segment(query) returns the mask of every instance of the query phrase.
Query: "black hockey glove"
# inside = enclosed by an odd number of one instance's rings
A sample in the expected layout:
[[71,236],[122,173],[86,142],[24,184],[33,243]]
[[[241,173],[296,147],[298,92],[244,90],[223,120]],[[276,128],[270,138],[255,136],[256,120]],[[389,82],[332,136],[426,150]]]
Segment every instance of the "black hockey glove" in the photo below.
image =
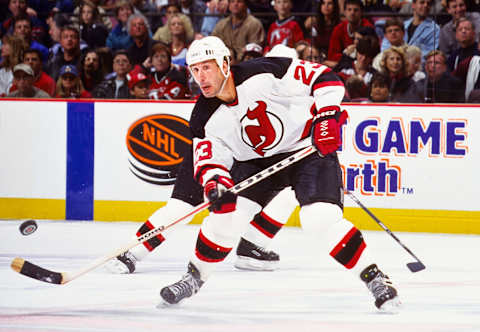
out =
[[215,175],[212,179],[208,180],[205,185],[204,190],[205,195],[211,203],[209,210],[215,213],[226,213],[234,211],[236,208],[237,195],[227,191],[235,185],[232,179],[228,177],[217,175]]

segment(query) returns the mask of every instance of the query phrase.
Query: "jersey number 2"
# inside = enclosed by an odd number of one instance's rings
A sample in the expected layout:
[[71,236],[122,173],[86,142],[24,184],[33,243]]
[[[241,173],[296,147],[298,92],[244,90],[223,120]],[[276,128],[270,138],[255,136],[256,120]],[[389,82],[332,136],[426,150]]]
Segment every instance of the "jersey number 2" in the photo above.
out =
[[[304,65],[307,62],[303,61],[302,60],[302,65],[299,65],[295,68],[294,77],[297,80],[302,80],[303,83],[307,85],[311,85],[310,84],[315,72],[314,70],[310,71],[308,75],[307,74],[307,70]],[[317,69],[321,66],[318,64],[314,64],[309,62],[309,63],[315,65],[311,68],[313,69]]]

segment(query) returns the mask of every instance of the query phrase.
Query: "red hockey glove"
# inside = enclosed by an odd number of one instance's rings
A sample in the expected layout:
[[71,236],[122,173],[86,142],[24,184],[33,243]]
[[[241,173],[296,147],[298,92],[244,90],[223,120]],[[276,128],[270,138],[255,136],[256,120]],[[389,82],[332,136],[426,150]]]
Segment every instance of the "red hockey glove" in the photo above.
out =
[[312,143],[322,156],[335,152],[342,144],[341,137],[341,127],[345,122],[348,117],[348,113],[344,110],[342,112],[338,106],[328,106],[320,109],[314,118],[312,134]]
[[236,206],[237,195],[227,191],[234,186],[233,180],[227,177],[223,176],[215,175],[212,179],[208,180],[205,185],[204,190],[205,195],[211,203],[209,210],[215,213],[226,213],[231,212],[235,210]]

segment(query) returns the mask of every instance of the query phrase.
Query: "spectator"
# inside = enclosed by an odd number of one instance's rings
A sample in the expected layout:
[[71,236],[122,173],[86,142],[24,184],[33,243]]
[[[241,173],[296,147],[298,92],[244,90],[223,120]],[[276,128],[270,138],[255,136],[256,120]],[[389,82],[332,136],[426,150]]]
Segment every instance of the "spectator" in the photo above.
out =
[[345,58],[354,59],[356,58],[356,49],[359,41],[363,40],[368,39],[370,44],[372,48],[372,52],[369,53],[372,54],[374,50],[376,52],[374,56],[380,52],[379,43],[378,37],[375,30],[371,27],[361,27],[356,31],[354,32],[353,36],[353,44],[349,45],[343,50],[341,59],[339,61],[340,64]]
[[381,64],[381,72],[388,78],[390,90],[389,91],[389,101],[400,102],[406,102],[410,101],[407,91],[410,86],[414,84],[413,80],[407,76],[406,69],[406,57],[403,49],[394,46],[384,52]]
[[346,0],[344,9],[346,20],[340,23],[334,28],[330,41],[328,53],[328,60],[325,64],[333,68],[341,58],[343,50],[348,46],[354,43],[353,37],[355,32],[361,27],[374,27],[366,18],[362,18],[363,10],[363,4],[361,0]]
[[418,81],[425,78],[425,73],[421,69],[422,62],[421,58],[422,54],[421,50],[416,46],[410,45],[405,50],[407,65],[406,69],[407,73],[407,76],[411,77],[414,82]]
[[[208,36],[212,33],[215,26],[221,18],[219,15],[223,15],[227,12],[228,6],[228,0],[210,0],[205,3],[207,7],[205,13],[206,15],[203,20],[200,32],[202,36]],[[207,16],[210,14],[211,16]],[[256,11],[253,12],[257,13]]]
[[31,20],[29,16],[25,14],[20,14],[14,18],[13,27],[14,25],[13,35],[23,38],[27,45],[32,49],[36,49],[40,51],[42,56],[42,60],[45,64],[48,59],[48,48],[40,43],[32,39],[32,24]]
[[80,5],[75,8],[73,12],[73,22],[76,23],[80,23],[79,19],[81,15],[81,9],[82,5],[86,2],[88,2],[90,6],[94,6],[97,8],[98,14],[99,19],[100,18],[101,22],[105,28],[109,31],[112,29],[112,23],[106,11],[102,8],[98,6],[98,0],[81,0],[83,1],[79,1]]
[[127,49],[134,43],[127,29],[127,23],[129,18],[133,12],[133,6],[126,0],[121,0],[116,3],[115,10],[115,15],[118,23],[108,35],[106,41],[106,46],[110,48],[113,52],[120,49]]
[[[368,98],[368,87],[373,76],[377,71],[372,66],[372,60],[377,53],[379,48],[378,42],[377,40],[376,45],[372,45],[372,39],[361,39],[356,46],[356,60],[348,57],[349,61],[340,62],[334,69],[338,74],[338,75],[345,83],[350,77],[354,76],[361,80],[360,83],[356,80],[351,82],[355,88],[355,98]],[[350,94],[349,98],[353,98]],[[361,84],[361,90],[359,87]]]
[[153,46],[150,57],[151,61],[146,63],[149,70],[151,84],[149,88],[149,97],[152,99],[165,99],[169,100],[174,99],[185,99],[190,96],[188,85],[189,76],[186,67],[173,64],[172,61],[170,50],[167,46],[161,43],[159,43]]
[[151,48],[155,42],[150,36],[149,33],[150,29],[148,20],[141,14],[132,14],[129,18],[127,24],[127,28],[131,37],[134,42],[127,50],[130,59],[133,66],[137,64],[142,64],[148,56]]
[[372,78],[370,84],[369,97],[369,101],[378,103],[381,102],[389,102],[389,82],[388,78],[384,75],[380,73],[376,73]]
[[314,44],[319,50],[325,54],[328,54],[330,40],[334,27],[340,23],[340,12],[339,5],[337,0],[320,0],[317,12],[317,16],[311,16],[306,18],[305,25],[305,29],[310,38],[312,39]]
[[193,25],[194,32],[200,32],[202,27],[203,15],[196,15],[199,14],[204,14],[206,10],[206,4],[201,0],[179,0],[181,12],[189,17]]
[[48,60],[56,56],[58,52],[61,48],[60,42],[61,38],[61,29],[72,24],[72,23],[68,16],[60,13],[56,13],[48,18],[47,21],[49,28],[50,42],[49,55]]
[[131,64],[127,54],[126,50],[118,50],[113,57],[113,75],[110,76],[110,78],[104,80],[95,87],[92,93],[93,97],[98,98],[121,99],[126,99],[130,97],[129,92],[128,84],[126,76],[131,69]]
[[459,46],[450,56],[447,61],[448,69],[453,72],[464,60],[470,61],[469,60],[470,57],[476,55],[480,55],[480,52],[478,48],[478,44],[476,41],[475,28],[472,22],[466,18],[460,18],[457,24],[456,31],[456,39],[459,45]]
[[[439,34],[440,28],[433,20],[427,17],[430,9],[432,0],[412,0],[413,17],[410,19],[404,22],[404,30],[407,34],[404,34],[404,39],[407,44],[419,47],[422,51],[422,58],[431,51],[437,48],[439,44]],[[387,40],[383,46],[387,48],[391,46]]]
[[74,9],[74,0],[54,0],[50,1],[40,0],[28,0],[28,4],[37,14],[36,18],[40,21],[42,25],[40,31],[36,26],[32,26],[32,35],[33,39],[48,47],[51,46],[50,42],[51,42],[46,29],[48,29],[50,25],[48,21],[54,14],[61,13],[68,16],[72,14]]
[[[43,71],[43,67],[41,59],[41,55],[39,51],[35,49],[29,49],[24,52],[23,58],[23,62],[31,67],[33,71],[33,85],[49,94],[53,98],[55,95],[56,83],[52,78]],[[10,89],[10,93],[17,89],[15,82]]]
[[382,52],[392,46],[401,47],[408,45],[405,40],[405,29],[403,21],[397,17],[393,17],[386,20],[383,30],[384,30],[384,39],[382,39],[381,48]]
[[104,72],[102,64],[100,58],[99,54],[94,50],[88,50],[82,57],[80,63],[80,78],[82,81],[83,86],[87,91],[91,93],[94,88],[103,80],[104,76]]
[[[257,16],[262,24],[264,31],[268,31],[269,26],[273,23],[274,19],[273,16],[268,15],[274,11],[273,5],[273,1],[269,0],[250,0],[246,2],[248,9],[250,13],[261,14]],[[227,8],[228,6],[228,0],[227,1]]]
[[162,18],[163,23],[161,27],[158,28],[152,38],[155,40],[160,41],[165,40],[169,38],[171,39],[171,37],[169,37],[170,31],[169,33],[168,21],[172,15],[180,13],[180,8],[178,4],[174,2],[166,5],[165,5],[163,10],[164,14]]
[[323,63],[324,61],[324,55],[313,45],[307,45],[306,47],[302,49],[299,53],[299,59],[300,59],[316,63]]
[[276,21],[271,24],[268,30],[265,51],[267,52],[279,43],[289,47],[293,47],[297,42],[304,39],[303,31],[291,12],[292,6],[292,0],[274,0],[274,8],[277,15]]
[[6,96],[13,82],[13,71],[14,66],[21,62],[22,55],[27,46],[25,42],[22,38],[10,35],[7,35],[3,37],[1,48],[1,53],[2,61],[0,64],[0,97]]
[[466,5],[464,0],[447,0],[447,11],[453,18],[443,26],[440,31],[439,44],[439,48],[445,55],[448,59],[453,52],[460,47],[456,39],[456,29],[460,18],[466,17],[468,19],[474,24],[475,28],[475,35],[478,36],[480,32],[480,14],[476,12],[468,13]]
[[39,40],[41,40],[45,34],[45,26],[37,17],[37,13],[31,8],[27,6],[27,0],[8,0],[8,10],[7,17],[2,23],[0,31],[0,36],[3,36],[7,34],[11,34],[13,32],[14,18],[20,15],[26,15],[30,17],[31,21],[32,31],[35,31],[35,36],[38,36]]
[[66,65],[76,66],[79,64],[81,55],[80,46],[79,30],[73,26],[67,26],[62,28],[60,36],[60,44],[61,48],[54,57],[50,59],[47,65],[47,73],[54,79],[58,81],[59,73],[61,68]]
[[259,20],[247,12],[246,0],[229,0],[229,7],[230,15],[227,17],[219,21],[213,30],[212,35],[216,36],[223,40],[227,48],[235,50],[235,61],[240,61],[243,55],[243,50],[247,43],[255,43],[261,45],[263,45],[265,34],[262,24]]
[[135,99],[148,99],[148,95],[150,82],[147,76],[140,70],[134,69],[127,75],[128,81],[128,85],[131,97]]
[[169,18],[167,24],[168,28],[166,36],[160,36],[159,40],[165,44],[169,45],[171,49],[172,63],[184,66],[186,65],[186,54],[188,46],[193,40],[194,34],[192,24],[188,16],[179,13],[177,14],[172,14]]
[[362,77],[355,75],[351,75],[353,76],[348,77],[345,82],[346,96],[350,102],[364,102],[368,101],[367,94],[368,96],[368,89],[364,82]]
[[59,77],[57,81],[56,98],[91,98],[91,94],[84,89],[81,79],[78,75],[78,71],[76,66],[67,64],[61,67],[59,73]]
[[384,27],[384,37],[381,44],[381,52],[374,58],[373,62],[373,66],[378,72],[380,69],[380,63],[383,56],[383,52],[392,46],[399,47],[406,49],[408,45],[404,39],[405,30],[403,22],[398,18],[390,18],[386,20]]
[[80,38],[85,41],[88,47],[92,49],[105,46],[107,37],[110,31],[102,24],[101,19],[99,16],[98,6],[87,0],[84,0],[82,4],[79,7]]
[[263,53],[263,48],[259,45],[255,43],[250,43],[245,46],[245,47],[243,51],[243,56],[241,60],[243,63],[243,61],[247,61],[254,58],[262,57],[264,52]]
[[31,67],[28,64],[22,63],[17,65],[13,68],[14,84],[16,85],[17,89],[9,94],[8,97],[27,98],[50,98],[50,95],[44,91],[34,86],[34,73]]
[[457,78],[452,75],[447,69],[445,54],[438,50],[430,52],[426,57],[425,68],[427,75],[427,77],[416,82],[413,86],[410,93],[413,93],[416,98],[423,102],[432,103],[432,102],[441,103],[456,103],[464,101],[464,84]]

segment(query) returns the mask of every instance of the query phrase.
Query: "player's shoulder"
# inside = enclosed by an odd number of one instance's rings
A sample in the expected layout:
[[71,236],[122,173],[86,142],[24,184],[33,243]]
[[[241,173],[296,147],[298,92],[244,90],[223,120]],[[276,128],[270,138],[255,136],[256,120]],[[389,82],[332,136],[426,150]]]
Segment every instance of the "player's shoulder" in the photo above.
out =
[[232,66],[232,70],[235,83],[236,87],[245,81],[255,76],[260,74],[271,73],[275,77],[280,79],[287,73],[288,69],[292,63],[293,59],[285,57],[261,57],[253,59]]
[[218,98],[206,98],[202,95],[200,95],[196,102],[194,107],[192,111],[189,123],[191,130],[193,136],[201,138],[205,137],[204,129],[206,124],[209,120],[215,111],[222,103]]

